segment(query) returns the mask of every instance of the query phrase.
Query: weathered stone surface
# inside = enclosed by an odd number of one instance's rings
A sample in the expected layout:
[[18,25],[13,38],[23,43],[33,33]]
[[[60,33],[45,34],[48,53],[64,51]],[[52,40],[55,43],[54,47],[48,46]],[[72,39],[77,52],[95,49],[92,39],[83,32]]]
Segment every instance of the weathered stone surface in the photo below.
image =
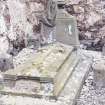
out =
[[[72,50],[75,49],[71,46],[69,46],[59,43],[54,43],[41,48],[35,53],[29,56],[28,60],[22,65],[21,65],[14,69],[9,70],[4,73],[4,87],[5,88],[1,89],[1,92],[9,93],[19,95],[33,96],[37,97],[46,96],[53,97],[57,98],[65,85],[65,84],[69,77],[72,73],[76,66],[79,60],[79,58],[76,53],[76,52]],[[30,83],[31,86],[31,80],[36,83],[36,80],[40,85],[39,90],[38,90],[33,86],[33,82],[32,85],[33,89],[29,89],[29,91],[24,89],[25,85],[27,86],[25,87],[28,88],[30,87],[27,87]],[[47,84],[45,83],[52,84],[52,89],[50,89],[51,87],[48,88],[52,91],[46,94],[45,92],[44,93],[40,92],[43,90],[44,91],[48,91],[45,89],[45,90],[42,87],[42,85],[45,85],[47,88]],[[23,92],[21,85],[17,85],[21,83],[23,81],[27,84],[24,84],[23,87]],[[9,84],[11,84],[13,84],[14,82],[14,87],[13,85],[11,89],[11,85],[9,87]],[[5,80],[7,84],[9,82],[9,83],[8,85],[5,85]],[[24,80],[25,79],[28,79],[29,81]],[[36,91],[33,91],[34,87]],[[21,82],[21,80],[22,78],[23,80]],[[11,83],[9,81],[10,81],[11,79]]]
[[30,57],[28,57],[36,52],[32,49],[28,48],[25,48],[19,52],[17,56],[13,57],[13,61],[15,69],[17,66],[18,66],[23,64],[28,61]]
[[[65,61],[66,61],[72,52],[73,51],[73,47],[72,46],[68,46],[58,43],[54,43],[56,44],[53,44],[40,48],[36,53],[32,54],[29,56],[28,55],[27,61],[18,68],[19,67],[15,68],[18,70],[7,71],[7,73],[10,73],[12,75],[20,75],[29,76],[33,76],[29,74],[32,72],[29,69],[30,68],[31,70],[31,67],[34,69],[35,69],[40,72],[42,76],[49,76],[53,74],[53,72],[58,72],[58,70],[63,63]],[[26,65],[25,67],[23,66]],[[28,69],[27,68],[28,66]]]
[[[76,101],[77,98],[74,98],[79,95],[77,93],[81,91],[78,89],[82,89],[79,87],[81,87],[81,83],[83,83],[84,79],[82,78],[85,78],[87,74],[90,67],[91,62],[91,58],[89,62],[89,59],[87,59],[88,57],[85,58],[83,58],[81,63],[80,61],[78,65],[75,69],[75,70],[70,78],[67,83],[67,84],[59,97],[57,101],[53,100],[46,99],[42,98],[43,99],[32,98],[26,97],[16,96],[6,95],[2,95],[0,99],[2,102],[3,103],[7,105],[9,104],[14,105],[14,104],[17,105],[22,105],[20,104],[24,105],[28,104],[35,105],[44,105],[42,104],[51,105],[74,105]],[[82,67],[84,64],[84,68]],[[85,54],[87,53],[85,52],[84,52]],[[83,54],[83,51],[82,52]],[[4,101],[5,100],[7,101]],[[13,101],[10,101],[11,100]]]
[[65,44],[75,46],[73,47],[78,47],[80,43],[79,44],[79,39],[77,27],[77,23],[75,17],[74,17],[70,15],[63,9],[58,9],[58,12],[56,18],[56,24],[55,29],[56,39],[57,41]]

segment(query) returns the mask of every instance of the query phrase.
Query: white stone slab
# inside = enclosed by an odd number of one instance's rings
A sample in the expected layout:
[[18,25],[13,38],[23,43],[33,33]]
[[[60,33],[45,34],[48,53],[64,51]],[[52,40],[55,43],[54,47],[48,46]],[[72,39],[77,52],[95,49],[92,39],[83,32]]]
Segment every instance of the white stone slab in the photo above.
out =
[[7,105],[29,105],[27,104],[32,105],[74,105],[76,102],[77,96],[78,96],[82,86],[87,74],[88,74],[90,66],[92,62],[91,59],[86,59],[88,60],[84,59],[86,60],[81,60],[81,63],[80,61],[78,65],[75,69],[75,70],[72,75],[68,81],[68,82],[64,89],[60,95],[57,101],[53,100],[46,99],[45,97],[41,99],[33,98],[25,97],[17,96],[3,95],[0,99],[0,101],[5,103]]

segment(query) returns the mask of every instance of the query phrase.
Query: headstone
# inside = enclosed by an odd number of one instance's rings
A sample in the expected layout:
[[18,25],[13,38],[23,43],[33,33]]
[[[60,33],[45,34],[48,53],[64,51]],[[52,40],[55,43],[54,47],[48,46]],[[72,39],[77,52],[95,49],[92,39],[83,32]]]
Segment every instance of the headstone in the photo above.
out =
[[[64,6],[63,2],[59,2],[58,1],[58,9],[56,19],[56,32],[55,30],[56,37],[56,41],[58,41],[68,45],[72,45],[76,47],[79,46],[79,40],[77,27],[77,23],[75,17],[72,16],[65,11],[62,7],[64,7],[63,4]],[[62,4],[60,5],[59,3],[60,3]]]
[[43,39],[42,42],[43,40],[42,44],[52,43],[56,41],[56,36],[54,32],[55,32],[55,27],[50,27],[42,23],[41,28],[41,35]]

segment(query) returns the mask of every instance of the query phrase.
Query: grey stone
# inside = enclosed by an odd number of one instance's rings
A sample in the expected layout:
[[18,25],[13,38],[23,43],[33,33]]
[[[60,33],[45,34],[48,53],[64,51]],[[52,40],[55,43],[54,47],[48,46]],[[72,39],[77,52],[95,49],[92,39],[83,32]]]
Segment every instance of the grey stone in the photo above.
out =
[[61,9],[59,9],[57,14],[56,21],[56,28],[55,32],[56,36],[56,40],[65,44],[71,45],[77,47],[79,46],[79,42],[78,33],[76,19],[72,16],[68,14],[65,10]]
[[[11,79],[7,79],[12,81],[15,80],[17,85],[11,88],[8,89],[7,86],[4,85],[4,89],[1,90],[1,92],[19,95],[33,96],[37,97],[46,96],[46,94],[46,92],[48,97],[51,97],[58,98],[59,94],[61,93],[63,88],[64,88],[66,82],[71,75],[73,71],[74,71],[77,64],[78,64],[79,58],[76,53],[76,52],[72,50],[75,49],[71,46],[69,46],[59,43],[54,43],[56,44],[51,44],[47,46],[40,48],[41,49],[34,54],[30,56],[29,55],[28,61],[23,64],[22,66],[18,66],[17,68],[10,70],[4,73],[4,80],[8,80],[6,79],[9,78]],[[27,89],[27,85],[30,86],[29,85],[31,81],[29,83],[26,81],[21,81],[27,83],[22,86],[24,91],[23,92],[21,87],[18,86],[21,86],[17,84],[20,84],[21,82],[20,77],[21,78],[22,76],[23,80],[26,76],[28,80],[30,78],[32,79],[33,77],[34,81],[32,82],[38,81],[39,85],[40,83],[40,87],[39,91],[35,91],[34,93],[28,86],[28,88],[27,90],[24,90],[25,86],[26,86]],[[53,92],[49,93],[49,91],[47,94],[46,90],[47,92],[51,86],[47,85],[46,83],[47,81],[49,85],[50,84],[52,83],[53,87]],[[41,88],[43,83],[44,84],[49,88],[47,88],[45,90]],[[45,93],[42,93],[42,89],[44,92]],[[30,91],[26,91],[29,89]],[[20,89],[17,89],[18,88]]]
[[[14,105],[24,105],[28,104],[31,105],[29,104],[34,105],[44,105],[42,104],[47,105],[72,105],[76,104],[77,99],[78,101],[78,96],[79,94],[85,79],[86,78],[90,68],[92,61],[89,57],[84,58],[86,59],[82,59],[76,67],[74,71],[68,80],[68,81],[64,89],[61,93],[58,98],[58,100],[52,100],[45,97],[41,98],[42,99],[32,98],[19,96],[3,95],[2,96],[0,99],[2,101],[3,101],[4,104],[9,105],[7,104]],[[86,52],[83,51],[81,51],[85,53],[85,57],[86,56]]]

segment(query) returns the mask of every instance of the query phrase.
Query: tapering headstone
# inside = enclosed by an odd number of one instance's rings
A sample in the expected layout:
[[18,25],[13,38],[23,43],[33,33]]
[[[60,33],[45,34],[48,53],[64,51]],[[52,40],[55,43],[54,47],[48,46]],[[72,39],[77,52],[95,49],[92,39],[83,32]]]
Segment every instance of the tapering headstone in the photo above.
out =
[[77,23],[75,17],[74,17],[69,14],[64,10],[64,6],[63,2],[60,2],[59,0],[58,5],[58,9],[56,19],[56,31],[55,32],[56,36],[56,40],[65,44],[76,46],[76,47],[79,46],[79,40],[78,36]]

